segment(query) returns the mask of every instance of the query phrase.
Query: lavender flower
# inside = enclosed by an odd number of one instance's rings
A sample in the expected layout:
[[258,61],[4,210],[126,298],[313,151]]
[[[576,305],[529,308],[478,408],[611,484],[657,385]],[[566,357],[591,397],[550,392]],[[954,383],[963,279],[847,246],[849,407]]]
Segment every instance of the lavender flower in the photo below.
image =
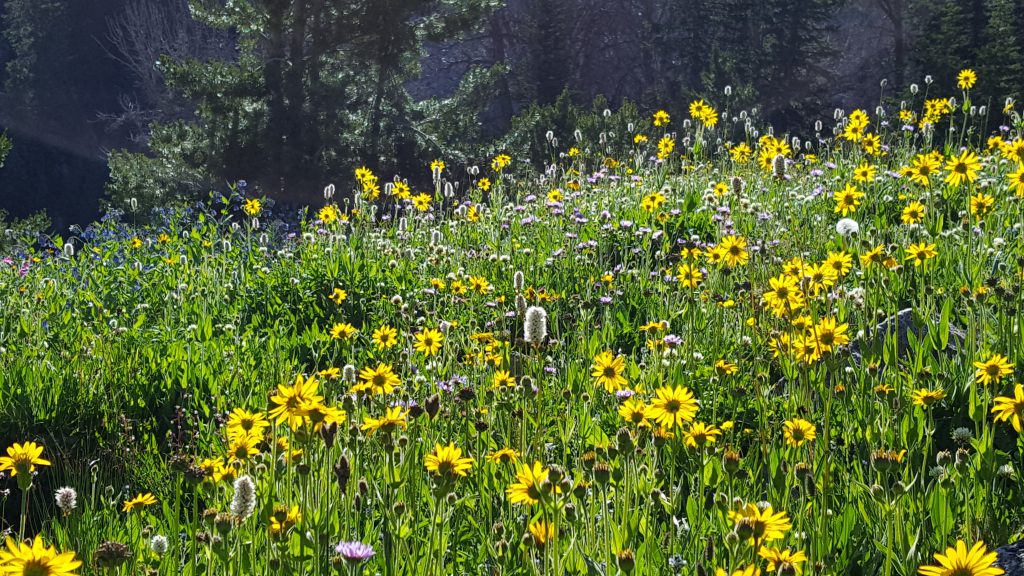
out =
[[367,561],[376,554],[372,546],[356,541],[342,541],[335,548],[336,553],[340,555],[342,558],[351,563],[359,563]]

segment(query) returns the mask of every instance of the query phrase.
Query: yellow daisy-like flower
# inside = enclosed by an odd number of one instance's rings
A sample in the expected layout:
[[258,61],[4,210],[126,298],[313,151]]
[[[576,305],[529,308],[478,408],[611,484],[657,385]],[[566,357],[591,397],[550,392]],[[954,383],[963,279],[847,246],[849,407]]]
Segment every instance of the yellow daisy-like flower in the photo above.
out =
[[353,392],[368,392],[375,395],[380,394],[390,394],[397,387],[401,385],[399,377],[395,374],[391,365],[389,364],[378,363],[376,368],[365,367],[360,371],[359,376],[362,382],[353,387]]
[[229,414],[226,426],[226,433],[229,438],[240,435],[256,434],[262,436],[264,430],[271,426],[262,412],[250,412],[242,408],[236,408]]
[[927,408],[940,401],[945,398],[946,394],[944,390],[930,390],[922,388],[914,391],[911,396],[913,404],[923,408]]
[[707,447],[714,443],[723,432],[715,426],[700,422],[694,422],[683,434],[684,445],[689,448],[700,449]]
[[4,574],[26,576],[76,576],[75,572],[83,563],[76,559],[74,552],[59,553],[54,547],[45,545],[41,537],[37,535],[31,545],[23,542],[17,542],[11,537],[6,538],[6,550],[0,550],[0,573]]
[[340,212],[336,206],[331,204],[320,209],[317,214],[319,220],[323,222],[323,224],[327,225],[339,220],[341,216]]
[[958,88],[965,90],[972,88],[977,83],[977,75],[973,69],[962,69],[957,76],[957,84]]
[[426,356],[432,356],[438,354],[441,348],[444,337],[440,331],[435,329],[427,328],[415,334],[415,338],[414,349],[418,352]]
[[283,384],[279,386],[270,399],[273,407],[268,414],[269,418],[277,424],[287,423],[292,430],[296,430],[307,421],[307,408],[323,401],[323,397],[318,394],[319,382],[314,374],[306,378],[299,374],[291,386]]
[[1003,377],[1013,375],[1014,364],[1010,363],[1006,357],[998,354],[995,354],[987,360],[983,362],[973,362],[976,369],[976,382],[983,385],[997,384],[1001,381]]
[[[524,463],[516,473],[517,482],[509,486],[506,491],[509,501],[513,504],[522,504],[533,505],[539,503],[542,496],[541,486],[548,478],[550,471],[536,460],[532,465]],[[559,491],[558,486],[553,486],[554,490]]]
[[749,261],[749,255],[747,251],[747,240],[740,236],[729,235],[724,237],[718,247],[722,251],[724,259],[728,266],[733,267],[744,265]]
[[792,572],[789,570],[780,570],[781,573],[794,573],[799,576],[803,573],[801,564],[807,560],[806,554],[802,551],[793,552],[789,549],[780,549],[765,547],[761,547],[758,554],[768,562],[767,569],[769,573],[776,573],[777,569],[781,567],[785,567],[792,568]]
[[331,327],[330,334],[331,338],[337,340],[347,340],[359,331],[350,323],[336,323]]
[[1016,172],[1010,173],[1007,176],[1010,189],[1015,193],[1017,197],[1024,198],[1024,162],[1018,166],[1018,170]]
[[557,531],[554,523],[543,520],[532,522],[529,526],[529,532],[532,537],[533,544],[538,548],[543,548],[549,543],[555,539]]
[[347,291],[340,288],[334,288],[331,293],[329,297],[331,301],[337,305],[341,305],[347,298]]
[[944,181],[951,186],[956,187],[960,186],[965,183],[972,183],[976,181],[978,177],[978,172],[982,169],[982,165],[976,153],[970,150],[965,150],[958,156],[951,156],[946,165],[946,169],[948,174]]
[[397,344],[397,337],[398,333],[396,328],[384,324],[375,329],[371,336],[371,338],[378,350],[382,350],[389,349]]
[[1000,421],[1009,422],[1018,433],[1022,433],[1021,415],[1024,410],[1024,386],[1016,383],[1013,397],[1000,396],[994,399],[994,405],[991,411],[995,415],[995,421]]
[[7,456],[0,457],[0,472],[11,471],[11,477],[22,476],[30,479],[37,466],[50,466],[51,462],[42,458],[43,446],[39,445],[34,442],[28,441],[22,444],[16,443],[6,449]]
[[666,125],[670,122],[670,116],[665,110],[659,110],[653,114],[653,122],[654,126],[659,127]]
[[928,244],[921,242],[922,243],[911,244],[906,250],[907,255],[904,260],[912,261],[915,267],[921,266],[928,260],[937,256],[936,244]]
[[901,215],[901,220],[904,224],[911,225],[922,222],[926,213],[926,207],[920,201],[913,201],[904,208]]
[[592,368],[592,376],[595,380],[597,384],[603,386],[605,390],[611,393],[621,389],[627,384],[627,379],[622,375],[625,369],[625,360],[623,356],[615,356],[609,351],[604,351],[594,357]]
[[813,442],[816,438],[816,427],[811,423],[802,419],[792,419],[784,422],[783,431],[786,444],[793,447],[798,447],[808,442]]
[[492,380],[494,389],[506,387],[507,388],[515,387],[516,381],[509,371],[503,370],[498,370],[494,375]]
[[629,398],[618,408],[618,414],[627,422],[639,427],[650,427],[649,414],[649,407],[645,405],[643,401],[635,398]]
[[989,213],[995,204],[995,198],[990,195],[979,192],[970,198],[969,207],[971,215],[977,216],[979,220]]
[[244,201],[243,207],[243,211],[246,215],[251,217],[255,217],[259,216],[262,210],[262,204],[259,199],[251,198]]
[[877,172],[877,166],[864,162],[854,169],[854,175],[853,177],[856,182],[864,183],[873,181]]
[[228,449],[228,456],[231,462],[244,462],[260,453],[258,446],[262,441],[262,434],[248,433],[250,434],[238,435],[231,437]]
[[451,443],[447,446],[436,444],[434,452],[426,455],[425,460],[425,469],[440,477],[466,477],[474,464],[474,458],[462,457],[462,449],[455,447],[454,443]]
[[989,552],[984,542],[977,542],[969,549],[964,541],[957,540],[955,547],[948,547],[944,553],[935,553],[934,557],[939,565],[923,565],[918,568],[918,573],[922,576],[997,576],[1004,574],[1004,570],[994,565],[998,554],[994,551]]
[[124,502],[123,507],[123,512],[129,513],[157,503],[156,499],[152,493],[140,493],[135,497]]
[[655,422],[662,428],[671,429],[693,420],[698,410],[698,405],[693,395],[688,388],[679,386],[673,387],[664,386],[656,390],[656,396],[651,402],[648,417]]
[[520,457],[519,451],[509,448],[502,448],[487,455],[486,459],[490,462],[498,464],[513,463],[517,462]]
[[752,540],[758,546],[763,543],[783,538],[786,532],[793,528],[787,513],[783,511],[775,512],[771,505],[765,505],[763,509],[757,505],[748,503],[740,509],[729,512],[729,517],[735,524],[737,532],[743,540]]
[[694,289],[700,285],[703,279],[703,274],[699,267],[688,264],[680,264],[677,269],[676,278],[683,288]]
[[835,209],[835,213],[840,213],[844,216],[854,213],[861,204],[860,199],[865,195],[852,184],[847,184],[844,189],[834,192],[834,199],[836,204]]
[[364,417],[363,423],[360,429],[370,434],[380,431],[388,433],[398,428],[406,429],[408,425],[407,420],[408,410],[403,410],[401,406],[396,406],[387,409],[384,416],[380,418]]

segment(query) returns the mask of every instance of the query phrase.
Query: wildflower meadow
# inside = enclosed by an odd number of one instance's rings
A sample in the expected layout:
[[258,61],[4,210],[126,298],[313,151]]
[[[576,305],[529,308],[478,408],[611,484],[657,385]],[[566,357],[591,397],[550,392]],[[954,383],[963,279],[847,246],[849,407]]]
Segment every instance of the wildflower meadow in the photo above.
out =
[[130,209],[58,237],[6,235],[0,268],[0,530],[0,574],[369,575],[842,575],[997,576],[1005,561],[995,550],[1020,538],[1024,526],[1023,441],[1024,122],[1018,102],[972,102],[976,73],[964,69],[957,78],[911,86],[904,100],[885,99],[873,110],[841,110],[800,134],[778,134],[752,110],[732,107],[730,89],[690,103],[687,116],[652,109],[633,121],[613,111],[598,114],[567,143],[548,134],[546,159],[495,153],[473,164],[440,157],[418,174],[382,174],[353,165],[350,181],[327,185],[320,204],[293,211],[239,181],[190,206],[158,208],[150,218]]

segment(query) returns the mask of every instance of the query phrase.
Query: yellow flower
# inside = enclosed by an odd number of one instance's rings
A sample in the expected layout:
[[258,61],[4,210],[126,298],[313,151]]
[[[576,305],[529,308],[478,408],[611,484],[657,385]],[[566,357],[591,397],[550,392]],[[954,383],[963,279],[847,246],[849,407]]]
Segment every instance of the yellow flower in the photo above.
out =
[[697,402],[688,388],[679,386],[673,387],[665,386],[655,390],[656,396],[651,403],[647,416],[663,428],[670,429],[681,425],[685,422],[692,421],[698,410]]
[[491,164],[491,168],[496,172],[500,172],[511,163],[511,157],[505,154],[499,154],[492,159]]
[[854,180],[858,182],[870,182],[874,180],[877,170],[876,166],[863,161],[854,171]]
[[469,284],[469,289],[479,294],[486,294],[492,291],[493,287],[485,277],[481,276],[469,276],[468,280]]
[[703,448],[713,444],[722,433],[720,429],[715,426],[700,422],[694,422],[683,434],[684,445],[690,448]]
[[680,283],[681,286],[688,289],[694,289],[699,286],[703,279],[703,273],[698,267],[687,264],[680,264],[677,269],[676,278]]
[[729,148],[729,153],[732,160],[737,163],[745,163],[752,157],[753,153],[750,147],[747,143],[744,142]]
[[377,368],[364,368],[360,371],[359,376],[362,382],[353,387],[353,392],[362,392],[367,391],[373,394],[389,394],[397,387],[401,385],[400,379],[394,372],[392,366],[388,364],[378,363]]
[[421,193],[412,197],[411,201],[416,209],[421,212],[425,212],[429,209],[431,202],[432,198],[425,193]]
[[389,349],[397,344],[397,330],[394,328],[385,324],[375,329],[371,336],[372,340],[376,346],[378,350],[382,350]]
[[491,187],[491,181],[487,178],[480,178],[477,183],[477,187],[481,190],[487,192]]
[[325,224],[330,224],[340,219],[340,213],[336,206],[331,204],[320,209],[317,215],[319,220]]
[[723,238],[719,246],[722,251],[725,262],[731,267],[740,266],[746,264],[749,259],[749,255],[746,249],[747,245],[747,240],[741,236],[728,235]]
[[990,212],[995,203],[994,197],[990,195],[979,192],[971,197],[969,205],[970,211],[971,214],[977,216],[979,220]]
[[665,110],[659,110],[653,114],[653,122],[654,126],[659,127],[666,125],[670,122],[670,116]]
[[955,547],[948,547],[944,553],[935,553],[934,557],[939,565],[923,565],[918,568],[918,573],[922,576],[997,576],[1004,574],[1004,570],[993,565],[997,559],[997,554],[994,550],[989,553],[984,542],[976,542],[969,551],[964,541],[957,540]]
[[262,208],[262,202],[258,199],[252,198],[250,199],[246,199],[243,205],[243,212],[250,217],[254,217],[258,216],[261,212]]
[[335,323],[330,331],[331,338],[337,340],[346,340],[352,337],[358,330],[350,323]]
[[1024,163],[1018,165],[1017,172],[1007,174],[1009,185],[1011,190],[1014,191],[1017,197],[1024,198]]
[[946,394],[944,390],[930,390],[923,388],[915,390],[912,394],[912,401],[914,405],[924,408],[928,408],[935,403],[945,398]]
[[[516,474],[517,482],[509,486],[506,491],[507,496],[512,504],[521,504],[533,505],[539,503],[543,494],[541,484],[548,480],[549,470],[543,467],[540,462],[535,461],[532,466],[528,464],[522,465]],[[555,485],[554,490],[560,490]]]
[[341,305],[347,298],[347,292],[340,288],[334,288],[329,298],[333,302],[337,305]]
[[813,328],[813,337],[819,354],[823,354],[827,352],[832,352],[837,347],[845,345],[850,341],[849,337],[846,333],[848,326],[846,323],[840,324],[833,318],[824,318]]
[[317,394],[319,385],[317,378],[313,374],[305,379],[300,373],[296,378],[294,384],[290,386],[284,384],[280,385],[270,399],[274,407],[268,413],[269,417],[277,424],[287,423],[292,430],[296,430],[307,421],[307,408],[323,401],[323,397]]
[[657,156],[659,160],[665,160],[670,156],[675,146],[675,140],[668,136],[664,136],[659,141],[657,145],[658,147],[658,152]]
[[446,166],[445,161],[438,159],[436,159],[431,162],[430,167],[432,173],[437,173],[445,171]]
[[34,442],[28,441],[22,444],[16,443],[6,449],[7,456],[0,458],[0,472],[10,471],[12,477],[21,476],[30,480],[32,473],[36,470],[36,466],[50,466],[51,462],[42,458],[43,446],[38,445]]
[[26,576],[76,576],[74,571],[82,565],[82,561],[76,560],[74,552],[59,553],[54,547],[45,545],[41,537],[37,535],[31,545],[23,542],[17,542],[11,537],[6,538],[6,550],[0,550],[0,573],[4,574]]
[[407,421],[408,411],[403,411],[402,406],[396,406],[387,409],[384,416],[380,418],[373,418],[365,415],[361,429],[370,435],[379,430],[389,433],[397,428],[407,429]]
[[901,220],[904,224],[911,225],[922,222],[926,213],[926,208],[920,201],[913,201],[904,208],[901,215]]
[[471,469],[474,463],[474,459],[462,456],[462,450],[454,446],[453,442],[446,446],[436,444],[434,452],[426,455],[425,460],[425,468],[437,476],[448,477],[452,477],[456,476],[465,477]]
[[444,337],[440,331],[430,328],[426,328],[414,335],[415,340],[414,349],[418,352],[428,357],[438,354],[441,348]]
[[622,376],[625,368],[625,359],[621,356],[615,356],[609,351],[604,351],[594,357],[592,368],[592,376],[596,381],[597,384],[603,386],[605,390],[611,393],[621,389],[627,384],[627,379]]
[[923,265],[928,260],[937,256],[936,244],[927,244],[923,242],[912,244],[906,249],[907,255],[904,260],[913,261],[915,267]]
[[641,206],[644,210],[650,213],[653,212],[663,205],[665,201],[665,197],[662,193],[654,192],[642,198]]
[[835,209],[835,213],[840,213],[844,216],[855,212],[861,203],[860,199],[865,195],[852,184],[847,184],[843,190],[834,192],[834,199],[836,204]]
[[[781,549],[761,547],[758,554],[768,562],[767,569],[769,573],[776,573],[777,568],[781,568],[788,567],[792,568],[792,572],[799,576],[803,573],[802,567],[799,565],[807,560],[806,554],[802,551],[793,552],[788,549]],[[779,570],[780,573],[792,573],[788,570]]]
[[738,369],[736,364],[723,359],[719,359],[714,365],[716,372],[720,375],[732,375],[737,373]]
[[639,427],[650,427],[649,414],[649,407],[645,405],[642,401],[635,398],[629,398],[618,408],[618,414],[627,422]]
[[958,156],[951,156],[945,167],[948,173],[945,182],[950,185],[956,187],[961,185],[966,182],[971,183],[975,182],[978,177],[978,172],[982,169],[982,165],[977,155],[972,150],[965,150]]
[[236,408],[229,414],[226,426],[226,433],[229,438],[240,435],[256,434],[262,436],[265,429],[271,426],[262,412],[250,412],[242,408]]
[[961,89],[966,90],[971,88],[977,83],[977,74],[971,69],[962,69],[957,76],[957,86]]
[[940,159],[931,154],[918,154],[915,158],[911,165],[904,169],[904,173],[908,175],[913,182],[925,186],[931,185],[931,176],[940,170],[941,166]]
[[499,463],[513,463],[519,460],[520,454],[515,450],[508,448],[502,448],[489,454],[486,459],[490,462],[498,464]]
[[498,370],[493,377],[493,387],[496,388],[508,387],[510,388],[515,386],[516,384],[515,378],[507,370]]
[[231,437],[228,449],[228,456],[231,462],[245,462],[251,457],[260,453],[258,446],[262,441],[262,434],[251,433],[247,434],[241,434]]
[[789,446],[798,447],[807,442],[813,442],[816,438],[816,427],[811,423],[805,420],[797,419],[787,420],[784,424],[784,439]]
[[804,303],[804,296],[798,286],[796,279],[790,276],[780,275],[780,276],[769,279],[771,289],[763,294],[762,298],[769,307],[773,309],[776,316],[782,317],[803,307]]
[[753,540],[757,546],[763,543],[783,538],[786,532],[791,529],[792,525],[786,512],[775,512],[771,505],[765,505],[763,509],[753,504],[747,504],[738,510],[729,511],[729,518],[736,524],[736,531],[740,536],[742,540]]
[[1014,390],[1014,397],[999,396],[994,399],[994,406],[991,411],[995,416],[996,421],[1008,421],[1018,433],[1022,433],[1021,419],[1021,415],[1024,410],[1024,387],[1020,384],[1016,384]]
[[533,543],[537,548],[544,548],[547,544],[555,539],[556,535],[556,529],[554,524],[544,520],[540,520],[531,523],[529,526],[529,533],[531,534]]
[[1008,362],[1008,358],[998,354],[995,354],[987,360],[983,362],[973,362],[976,369],[976,382],[983,385],[998,384],[1003,377],[1013,375],[1014,364]]
[[123,512],[129,513],[137,509],[140,509],[157,503],[156,498],[150,493],[140,493],[135,498],[125,501],[123,505]]

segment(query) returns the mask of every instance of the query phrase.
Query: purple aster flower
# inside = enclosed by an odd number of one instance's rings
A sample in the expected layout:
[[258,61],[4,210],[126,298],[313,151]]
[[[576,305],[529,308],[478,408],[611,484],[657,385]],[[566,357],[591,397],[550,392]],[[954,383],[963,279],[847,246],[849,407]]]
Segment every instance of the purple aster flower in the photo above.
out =
[[359,563],[367,561],[376,554],[372,546],[356,541],[342,541],[335,548],[336,553],[349,562],[354,563]]
[[632,390],[628,389],[622,389],[615,392],[615,396],[620,402],[630,398],[636,393]]

